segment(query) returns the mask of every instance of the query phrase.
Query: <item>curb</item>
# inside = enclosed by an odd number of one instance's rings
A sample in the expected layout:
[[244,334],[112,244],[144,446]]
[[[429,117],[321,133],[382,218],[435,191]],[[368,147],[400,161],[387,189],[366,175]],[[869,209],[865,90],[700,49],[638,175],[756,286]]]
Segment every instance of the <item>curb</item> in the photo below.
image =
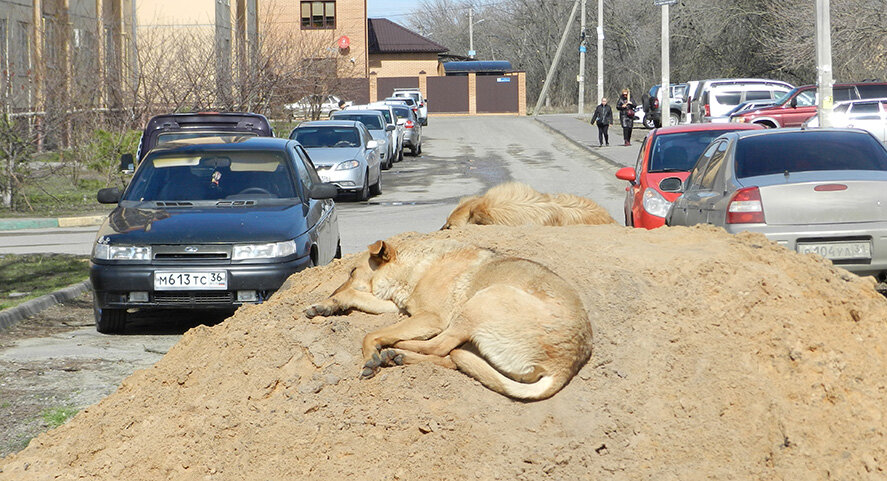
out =
[[79,227],[100,225],[107,216],[105,215],[95,215],[91,216],[53,218],[30,218],[18,219],[12,218],[0,219],[0,231],[11,230],[33,229],[63,227]]
[[23,320],[28,318],[50,307],[67,301],[73,299],[87,291],[91,290],[92,286],[90,280],[86,280],[81,282],[25,302],[17,306],[6,310],[0,311],[0,332]]
[[547,130],[560,136],[577,146],[587,151],[596,159],[607,163],[617,168],[621,168],[625,166],[599,154],[589,146],[570,137],[541,120],[537,118],[534,118],[535,121]]

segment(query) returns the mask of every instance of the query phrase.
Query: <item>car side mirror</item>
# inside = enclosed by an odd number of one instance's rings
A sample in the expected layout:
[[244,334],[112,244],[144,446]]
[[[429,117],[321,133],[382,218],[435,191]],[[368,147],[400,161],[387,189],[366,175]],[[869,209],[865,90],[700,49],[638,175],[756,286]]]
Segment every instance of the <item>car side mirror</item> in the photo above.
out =
[[130,172],[134,171],[134,156],[130,153],[126,153],[121,155],[120,162],[120,171],[126,172]]
[[793,97],[790,101],[790,106],[793,108],[797,108],[797,102],[798,104],[797,97]]
[[618,170],[615,175],[618,179],[630,182],[633,184],[636,180],[635,170],[631,167],[625,167]]
[[388,125],[386,125],[385,131],[388,132],[394,131],[395,130],[395,126],[390,124]]
[[120,188],[114,187],[112,188],[104,188],[99,190],[96,197],[98,202],[102,204],[115,204],[120,202],[121,196]]
[[659,187],[663,192],[678,193],[682,192],[683,188],[683,183],[680,178],[676,177],[669,177],[661,180],[659,184]]
[[378,147],[378,142],[375,140],[371,140],[367,142],[366,147],[368,149],[374,149]]
[[328,183],[314,183],[310,189],[309,196],[310,198],[319,200],[328,199],[332,199],[337,195],[338,191],[336,186],[332,184]]

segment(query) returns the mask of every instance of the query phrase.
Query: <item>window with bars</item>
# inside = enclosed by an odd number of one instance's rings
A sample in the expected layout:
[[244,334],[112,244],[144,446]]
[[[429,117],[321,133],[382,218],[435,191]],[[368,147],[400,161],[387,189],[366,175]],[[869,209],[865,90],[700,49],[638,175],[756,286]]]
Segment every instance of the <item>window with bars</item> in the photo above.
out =
[[301,25],[302,29],[334,29],[336,25],[335,18],[335,1],[303,1],[300,3],[301,9]]

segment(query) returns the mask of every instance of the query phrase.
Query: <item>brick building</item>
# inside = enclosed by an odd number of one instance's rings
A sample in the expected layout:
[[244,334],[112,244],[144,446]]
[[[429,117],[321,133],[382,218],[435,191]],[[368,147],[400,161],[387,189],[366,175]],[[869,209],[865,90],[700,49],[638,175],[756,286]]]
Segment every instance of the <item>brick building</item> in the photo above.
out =
[[422,71],[430,75],[436,75],[438,71],[438,54],[448,52],[447,48],[428,39],[402,26],[387,19],[368,19],[368,50],[370,71],[375,73],[379,78],[392,77],[418,76]]

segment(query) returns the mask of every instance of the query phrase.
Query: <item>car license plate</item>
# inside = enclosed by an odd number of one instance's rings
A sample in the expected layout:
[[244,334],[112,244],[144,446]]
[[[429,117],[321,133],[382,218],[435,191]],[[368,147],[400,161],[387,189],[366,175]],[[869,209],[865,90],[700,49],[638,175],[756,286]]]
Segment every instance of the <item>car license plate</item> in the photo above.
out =
[[871,259],[871,246],[870,242],[864,241],[848,241],[846,242],[808,243],[799,243],[797,247],[797,251],[802,254],[814,253],[831,260],[857,259]]
[[227,289],[227,271],[155,271],[154,276],[154,290],[223,290]]

